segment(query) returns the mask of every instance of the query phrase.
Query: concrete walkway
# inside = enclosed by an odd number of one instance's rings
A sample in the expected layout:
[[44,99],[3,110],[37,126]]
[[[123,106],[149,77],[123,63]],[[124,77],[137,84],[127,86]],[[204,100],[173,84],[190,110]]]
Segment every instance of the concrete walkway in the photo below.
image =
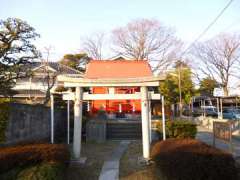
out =
[[[213,134],[211,130],[202,127],[198,127],[198,132],[196,138],[210,145],[213,145]],[[233,154],[234,158],[235,158],[239,159],[240,155],[240,140],[234,138],[232,139],[233,147]],[[217,148],[230,152],[230,145],[220,140],[216,139],[216,141],[215,143]]]
[[127,148],[130,142],[131,141],[121,141],[119,145],[113,152],[109,158],[104,162],[99,178],[99,180],[118,180],[119,178],[119,162],[121,158],[121,157]]

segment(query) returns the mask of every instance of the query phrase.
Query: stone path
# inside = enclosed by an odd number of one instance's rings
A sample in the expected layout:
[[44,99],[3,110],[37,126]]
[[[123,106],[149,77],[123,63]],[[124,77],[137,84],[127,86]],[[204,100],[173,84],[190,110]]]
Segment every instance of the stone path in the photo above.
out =
[[[213,145],[213,135],[211,130],[201,127],[200,128],[199,126],[198,131],[196,138],[210,145]],[[233,144],[233,156],[238,159],[240,158],[240,140],[233,138],[232,142]],[[217,139],[215,142],[217,148],[230,152],[230,145],[222,141]]]
[[121,141],[119,145],[113,152],[109,158],[104,162],[99,178],[99,180],[118,180],[119,178],[119,162],[121,158],[121,157],[127,148],[130,142],[131,141]]

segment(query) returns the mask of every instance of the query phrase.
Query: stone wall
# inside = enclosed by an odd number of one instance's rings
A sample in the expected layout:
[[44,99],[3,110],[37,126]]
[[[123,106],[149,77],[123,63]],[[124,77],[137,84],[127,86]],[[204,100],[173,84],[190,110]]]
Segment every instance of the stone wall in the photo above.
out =
[[209,117],[203,117],[202,116],[194,118],[194,120],[197,124],[202,126],[210,130],[213,130],[213,122],[216,121],[224,122],[228,122],[228,121],[232,123],[232,134],[234,135],[238,135],[239,137],[240,133],[240,120],[232,120],[224,119],[220,119]]
[[[50,140],[51,119],[51,115],[50,108],[42,105],[17,104],[10,104],[10,112],[6,134],[6,144],[12,144],[20,142],[32,141],[39,140]],[[55,138],[62,136],[66,133],[66,121],[67,117],[65,109],[56,109],[54,114],[55,118]]]

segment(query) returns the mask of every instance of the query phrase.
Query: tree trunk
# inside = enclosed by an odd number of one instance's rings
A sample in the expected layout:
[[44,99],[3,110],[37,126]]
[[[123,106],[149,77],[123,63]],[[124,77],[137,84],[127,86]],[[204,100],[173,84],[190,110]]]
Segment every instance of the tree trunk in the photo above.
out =
[[228,87],[226,86],[223,87],[224,95],[224,96],[228,96]]
[[50,89],[48,89],[46,93],[44,102],[42,103],[45,105],[49,102],[51,93],[50,94]]

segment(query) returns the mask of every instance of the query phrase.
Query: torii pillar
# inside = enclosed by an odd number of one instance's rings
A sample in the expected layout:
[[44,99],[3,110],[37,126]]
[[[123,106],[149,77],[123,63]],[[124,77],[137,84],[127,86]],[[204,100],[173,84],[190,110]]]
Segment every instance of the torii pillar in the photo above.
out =
[[82,129],[82,108],[83,92],[83,88],[81,87],[76,87],[75,95],[74,110],[74,126],[73,143],[73,153],[74,159],[78,160],[80,159],[81,147]]
[[141,109],[142,127],[142,133],[143,151],[143,158],[147,160],[150,158],[150,140],[149,117],[149,105],[148,90],[146,86],[142,86],[141,89]]

